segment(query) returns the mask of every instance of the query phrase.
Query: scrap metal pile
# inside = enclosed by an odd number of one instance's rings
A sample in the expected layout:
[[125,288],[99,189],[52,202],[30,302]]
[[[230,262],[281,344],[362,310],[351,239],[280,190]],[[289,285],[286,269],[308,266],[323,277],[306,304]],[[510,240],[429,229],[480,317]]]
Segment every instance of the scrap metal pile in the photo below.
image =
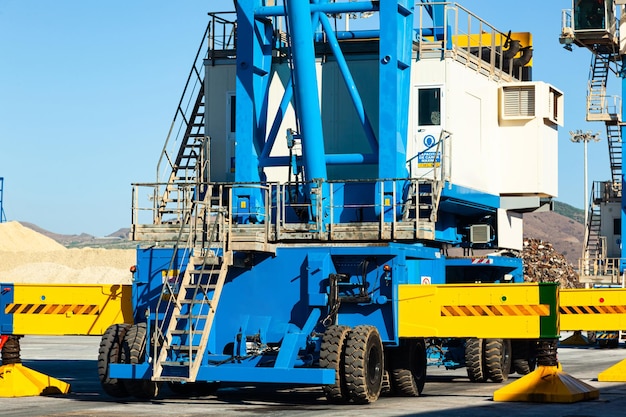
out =
[[559,282],[561,288],[580,288],[579,277],[572,264],[568,262],[562,254],[556,251],[551,243],[545,242],[540,239],[525,238],[522,255],[524,266],[524,280],[527,282]]

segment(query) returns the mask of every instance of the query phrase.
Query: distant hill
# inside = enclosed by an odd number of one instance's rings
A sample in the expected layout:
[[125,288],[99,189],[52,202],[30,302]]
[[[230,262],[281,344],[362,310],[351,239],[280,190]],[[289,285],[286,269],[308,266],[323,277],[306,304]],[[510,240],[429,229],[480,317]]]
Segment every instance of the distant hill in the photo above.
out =
[[554,211],[548,212],[528,213],[524,214],[524,237],[538,239],[551,243],[556,251],[562,254],[574,267],[578,267],[578,260],[581,256],[584,236],[584,228],[583,224],[584,216],[584,211],[573,207],[567,204],[555,201]]
[[582,224],[584,223],[584,209],[579,209],[565,203],[554,200],[554,212],[558,213],[575,221]]
[[48,231],[34,224],[26,222],[19,222],[24,226],[29,228],[43,235],[51,238],[68,248],[75,248],[92,247],[118,249],[135,248],[137,243],[129,241],[130,228],[122,228],[104,237],[96,237],[85,233],[69,235],[60,234]]

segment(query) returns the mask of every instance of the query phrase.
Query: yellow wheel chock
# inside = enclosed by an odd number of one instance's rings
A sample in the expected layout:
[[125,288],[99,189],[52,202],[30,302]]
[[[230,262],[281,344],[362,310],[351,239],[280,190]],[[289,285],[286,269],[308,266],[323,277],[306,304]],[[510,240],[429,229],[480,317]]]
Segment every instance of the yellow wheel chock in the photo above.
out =
[[604,371],[598,374],[598,381],[605,382],[626,382],[626,359],[608,368]]
[[579,380],[563,372],[560,363],[555,366],[538,366],[536,370],[498,390],[494,394],[493,400],[503,402],[507,401],[553,403],[571,403],[586,400],[599,399],[599,390],[594,387]]
[[20,348],[19,339],[22,337],[18,335],[0,335],[0,347],[3,366],[0,366],[0,397],[16,397],[46,395],[63,394],[67,394],[71,386],[67,383],[28,368],[22,365],[20,357]]
[[28,368],[19,363],[14,363],[0,366],[0,397],[16,397],[46,395],[63,394],[67,394],[71,388],[69,384],[49,376],[38,372]]

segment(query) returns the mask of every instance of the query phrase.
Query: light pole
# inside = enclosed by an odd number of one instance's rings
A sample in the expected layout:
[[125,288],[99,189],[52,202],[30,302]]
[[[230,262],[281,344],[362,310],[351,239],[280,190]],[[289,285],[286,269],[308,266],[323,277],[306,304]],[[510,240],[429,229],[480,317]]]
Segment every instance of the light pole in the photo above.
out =
[[569,131],[571,136],[570,140],[575,143],[583,143],[584,147],[584,191],[583,195],[584,209],[585,240],[583,244],[583,259],[586,250],[585,246],[588,238],[588,217],[589,217],[587,200],[588,192],[587,167],[587,145],[590,140],[597,142],[600,140],[599,133],[593,134],[589,131],[583,133],[582,130]]

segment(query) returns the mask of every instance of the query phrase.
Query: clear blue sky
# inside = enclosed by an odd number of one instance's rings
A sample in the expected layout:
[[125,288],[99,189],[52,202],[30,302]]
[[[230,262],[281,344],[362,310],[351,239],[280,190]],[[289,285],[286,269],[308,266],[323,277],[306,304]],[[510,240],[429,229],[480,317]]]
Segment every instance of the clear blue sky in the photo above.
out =
[[[232,10],[231,0],[188,0],[180,1],[114,0],[103,2],[79,0],[1,0],[0,8],[0,176],[4,177],[4,208],[8,220],[31,222],[56,233],[106,235],[130,224],[131,182],[154,182],[156,163],[207,21],[206,12]],[[578,129],[601,132],[602,142],[589,144],[589,180],[608,180],[610,176],[605,130],[602,123],[585,123],[585,102],[590,53],[582,49],[566,52],[558,42],[562,9],[572,7],[569,0],[469,0],[458,2],[502,31],[530,31],[534,38],[534,79],[548,82],[565,92],[565,126],[559,130],[559,201],[583,208],[583,145],[570,143],[568,131]],[[619,93],[619,79],[610,79],[609,87]]]

